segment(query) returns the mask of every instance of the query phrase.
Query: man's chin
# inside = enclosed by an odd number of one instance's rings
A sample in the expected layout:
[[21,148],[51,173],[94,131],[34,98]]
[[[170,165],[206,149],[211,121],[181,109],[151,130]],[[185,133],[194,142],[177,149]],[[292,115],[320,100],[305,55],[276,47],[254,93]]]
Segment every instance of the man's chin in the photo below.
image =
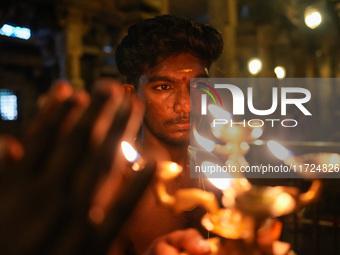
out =
[[179,137],[173,136],[159,136],[157,137],[165,143],[171,146],[175,146],[177,147],[184,146],[188,146],[190,143],[190,135],[184,135]]
[[190,143],[190,130],[188,129],[167,128],[166,127],[165,129],[164,127],[163,132],[156,132],[152,129],[148,129],[153,136],[164,143],[171,146],[188,146]]

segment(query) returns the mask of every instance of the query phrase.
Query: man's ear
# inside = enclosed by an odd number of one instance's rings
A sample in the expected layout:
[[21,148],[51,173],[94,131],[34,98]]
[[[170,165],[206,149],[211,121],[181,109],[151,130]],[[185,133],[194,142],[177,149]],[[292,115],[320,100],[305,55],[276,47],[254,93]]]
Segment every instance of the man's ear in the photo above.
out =
[[136,93],[135,88],[133,85],[129,84],[123,84],[123,87],[126,94],[131,96],[135,94]]

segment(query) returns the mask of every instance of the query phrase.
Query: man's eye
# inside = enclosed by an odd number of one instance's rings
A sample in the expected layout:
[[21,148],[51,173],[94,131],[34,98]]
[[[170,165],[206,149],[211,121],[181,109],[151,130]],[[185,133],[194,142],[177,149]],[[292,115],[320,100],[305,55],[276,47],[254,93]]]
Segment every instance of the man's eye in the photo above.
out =
[[158,90],[162,91],[163,90],[169,90],[171,87],[169,85],[163,84],[162,85],[156,86],[155,89]]

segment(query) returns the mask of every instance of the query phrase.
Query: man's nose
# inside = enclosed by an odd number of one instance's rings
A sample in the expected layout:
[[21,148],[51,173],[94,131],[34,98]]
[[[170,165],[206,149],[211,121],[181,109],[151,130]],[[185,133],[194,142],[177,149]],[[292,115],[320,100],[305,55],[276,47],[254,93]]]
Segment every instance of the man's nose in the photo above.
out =
[[186,88],[178,91],[175,96],[174,111],[179,114],[185,114],[190,113],[190,90]]

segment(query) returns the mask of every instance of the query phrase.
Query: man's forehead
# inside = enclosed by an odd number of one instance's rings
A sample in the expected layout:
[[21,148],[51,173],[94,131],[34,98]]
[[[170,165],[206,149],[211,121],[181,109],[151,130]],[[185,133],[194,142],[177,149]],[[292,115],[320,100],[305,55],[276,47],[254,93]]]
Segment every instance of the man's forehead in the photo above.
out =
[[164,75],[156,75],[158,74],[153,75],[145,74],[140,77],[139,82],[141,84],[151,83],[154,82],[163,81],[175,83],[178,80],[187,80],[183,78],[188,78],[186,79],[194,78],[204,78],[208,77],[208,71],[205,67],[201,72],[194,72],[194,70],[190,69],[182,69],[178,70],[174,73],[175,75],[170,74]]
[[200,59],[190,54],[186,53],[183,53],[178,55],[174,55],[167,58],[160,62],[155,66],[146,70],[140,77],[139,82],[142,83],[146,83],[151,82],[148,80],[154,80],[154,77],[171,77],[171,79],[181,79],[183,75],[188,77],[187,78],[203,77],[207,77],[208,73],[208,69],[204,62]]
[[[194,72],[194,70],[190,68],[185,68],[177,70],[178,73],[182,73],[184,74],[188,73],[189,74],[193,72]],[[209,72],[207,68],[205,66],[202,71],[203,72],[198,73],[198,76],[196,73],[196,76],[205,77],[207,77]]]
[[188,73],[193,71],[190,67],[189,69],[187,68],[183,69],[181,69],[176,72]]

